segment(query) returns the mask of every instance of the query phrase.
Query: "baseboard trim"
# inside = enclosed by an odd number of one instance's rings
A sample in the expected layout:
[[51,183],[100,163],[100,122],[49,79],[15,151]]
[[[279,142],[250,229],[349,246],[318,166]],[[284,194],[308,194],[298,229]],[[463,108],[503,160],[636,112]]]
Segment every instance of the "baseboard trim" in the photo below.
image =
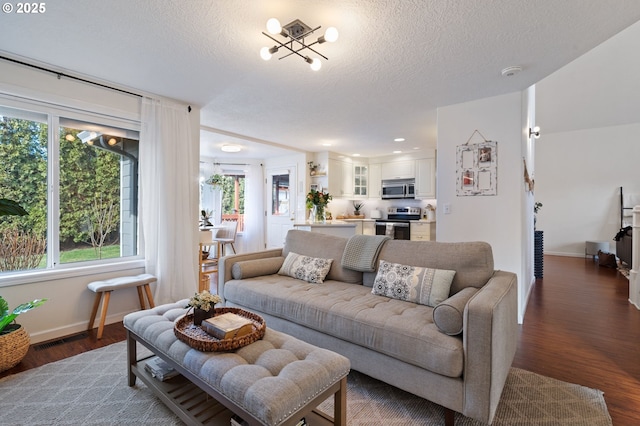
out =
[[[85,331],[87,331],[88,324],[88,320],[86,321],[80,322],[64,326],[38,332],[30,334],[31,344],[36,344],[58,339]],[[123,321],[124,316],[132,312],[136,312],[135,311],[124,312],[107,315],[105,321],[105,325]],[[97,328],[99,324],[99,314],[94,323],[94,328]]]

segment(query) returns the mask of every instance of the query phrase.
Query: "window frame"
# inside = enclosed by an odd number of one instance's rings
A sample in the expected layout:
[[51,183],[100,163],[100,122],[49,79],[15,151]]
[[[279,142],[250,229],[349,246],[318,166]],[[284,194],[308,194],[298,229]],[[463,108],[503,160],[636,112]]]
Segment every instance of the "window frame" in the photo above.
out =
[[[132,256],[68,263],[59,263],[60,248],[59,243],[59,199],[60,189],[59,185],[60,173],[59,164],[60,142],[59,138],[60,124],[60,118],[68,119],[114,127],[130,131],[140,132],[141,128],[139,117],[131,118],[75,108],[38,100],[25,98],[0,92],[0,105],[16,109],[24,110],[47,115],[48,134],[47,217],[47,268],[22,271],[7,271],[0,273],[0,288],[8,286],[103,273],[142,268],[145,266],[144,255],[144,243],[140,227],[140,191],[138,191],[138,228],[137,240],[138,250],[136,256]],[[141,180],[138,174],[138,186]]]

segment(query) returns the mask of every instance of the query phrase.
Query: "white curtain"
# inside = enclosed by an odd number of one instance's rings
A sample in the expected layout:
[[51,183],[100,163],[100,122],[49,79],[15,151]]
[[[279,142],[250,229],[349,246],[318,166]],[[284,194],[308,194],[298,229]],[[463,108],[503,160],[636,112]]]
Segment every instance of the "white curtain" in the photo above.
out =
[[250,165],[245,176],[245,226],[243,234],[243,248],[245,252],[250,252],[264,250],[265,246],[264,231],[264,211],[265,207],[264,192],[264,174],[262,165]]
[[192,138],[188,106],[144,97],[142,105],[142,126],[140,138],[140,220],[145,252],[146,272],[155,275],[158,281],[154,297],[156,304],[167,303],[191,296],[197,291],[198,219],[198,155],[199,151],[198,140]]

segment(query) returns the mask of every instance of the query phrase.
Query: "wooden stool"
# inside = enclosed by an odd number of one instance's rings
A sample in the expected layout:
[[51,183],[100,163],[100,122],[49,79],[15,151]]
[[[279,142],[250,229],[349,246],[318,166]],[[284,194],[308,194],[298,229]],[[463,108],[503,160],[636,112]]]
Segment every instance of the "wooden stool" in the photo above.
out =
[[149,284],[156,281],[156,277],[150,274],[141,274],[137,276],[129,276],[119,277],[102,281],[95,281],[88,284],[88,289],[96,293],[95,299],[88,327],[89,331],[93,329],[93,325],[95,320],[102,296],[104,293],[104,300],[102,306],[101,316],[98,331],[97,338],[101,339],[104,327],[111,292],[114,290],[132,287],[137,287],[141,310],[145,310],[145,303],[142,288],[144,288],[151,309],[155,307]]

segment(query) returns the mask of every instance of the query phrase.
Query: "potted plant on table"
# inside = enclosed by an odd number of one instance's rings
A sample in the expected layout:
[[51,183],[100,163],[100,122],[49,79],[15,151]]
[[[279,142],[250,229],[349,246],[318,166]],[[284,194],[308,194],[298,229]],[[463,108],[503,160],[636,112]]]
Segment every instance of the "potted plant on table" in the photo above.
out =
[[363,202],[359,202],[353,201],[354,212],[353,212],[355,216],[360,216],[361,214],[361,210],[364,205],[364,203]]
[[187,307],[193,308],[194,312],[194,325],[201,325],[202,321],[213,316],[215,312],[215,305],[223,301],[219,295],[210,293],[207,289],[203,291],[194,295],[188,302]]

